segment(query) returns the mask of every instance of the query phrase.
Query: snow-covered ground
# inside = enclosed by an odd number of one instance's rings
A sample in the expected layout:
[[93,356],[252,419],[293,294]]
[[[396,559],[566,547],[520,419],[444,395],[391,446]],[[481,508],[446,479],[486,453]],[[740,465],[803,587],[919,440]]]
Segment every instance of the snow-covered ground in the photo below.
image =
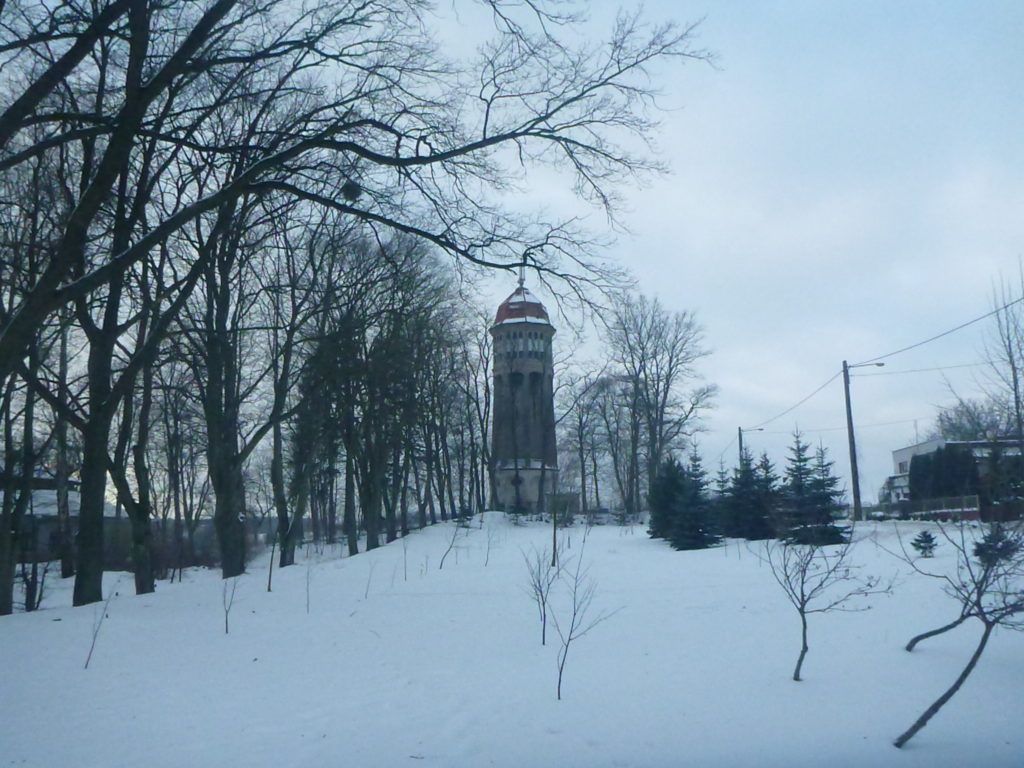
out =
[[[976,671],[950,704],[902,751],[890,743],[952,682],[972,652],[980,629],[970,624],[907,653],[901,649],[910,636],[955,618],[956,609],[935,582],[916,575],[881,548],[895,544],[893,523],[860,528],[856,559],[870,573],[901,576],[892,595],[870,598],[871,611],[813,616],[803,683],[789,680],[799,647],[798,618],[759,559],[739,545],[682,554],[648,538],[641,528],[594,527],[582,554],[597,585],[591,613],[615,612],[571,647],[561,701],[555,701],[557,634],[543,648],[522,552],[550,543],[550,529],[539,524],[515,528],[493,512],[483,528],[459,532],[456,548],[438,571],[453,528],[443,524],[354,559],[328,551],[274,575],[273,592],[267,594],[267,555],[238,580],[227,636],[224,632],[223,584],[214,571],[189,571],[183,584],[161,584],[154,595],[134,597],[130,575],[107,575],[106,587],[115,590],[88,671],[84,669],[98,607],[70,608],[70,583],[55,584],[42,611],[0,619],[0,766],[267,766],[682,766],[1024,766],[1024,635],[998,631]],[[581,552],[582,529],[568,531],[568,558]],[[564,585],[553,596],[556,611],[566,611]],[[951,564],[949,545],[938,549],[935,564]],[[904,523],[904,536],[920,526]]]

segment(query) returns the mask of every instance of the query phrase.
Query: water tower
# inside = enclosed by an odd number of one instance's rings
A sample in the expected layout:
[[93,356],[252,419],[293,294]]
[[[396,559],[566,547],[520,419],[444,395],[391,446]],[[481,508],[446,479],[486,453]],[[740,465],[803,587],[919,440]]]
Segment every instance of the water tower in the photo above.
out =
[[526,288],[521,273],[517,289],[498,307],[494,323],[490,330],[493,340],[493,393],[492,467],[495,498],[492,502],[496,508],[514,512],[534,513],[544,510],[546,497],[557,488],[557,461],[553,397],[552,341],[555,330],[542,303]]

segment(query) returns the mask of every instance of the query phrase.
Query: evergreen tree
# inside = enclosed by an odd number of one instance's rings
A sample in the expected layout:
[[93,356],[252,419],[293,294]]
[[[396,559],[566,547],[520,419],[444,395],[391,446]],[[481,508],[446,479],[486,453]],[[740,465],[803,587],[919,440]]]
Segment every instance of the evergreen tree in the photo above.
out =
[[724,461],[720,458],[714,481],[714,488],[711,500],[711,513],[715,523],[714,528],[721,535],[730,535],[731,524],[729,519],[730,515],[729,494],[730,479]]
[[740,465],[734,471],[728,494],[727,535],[755,540],[771,538],[773,529],[762,504],[761,494],[763,489],[753,462],[751,454],[745,449],[740,458]]
[[724,460],[719,459],[719,467],[716,473],[715,482],[715,494],[717,498],[724,498],[727,496],[729,487],[729,476],[725,466]]
[[974,556],[984,568],[990,570],[996,568],[1001,562],[1008,562],[1017,557],[1022,548],[1021,537],[1013,534],[999,522],[990,525],[982,540],[975,543],[973,549]]
[[911,546],[924,558],[931,558],[937,545],[937,541],[932,533],[926,530],[920,532],[911,542]]
[[795,531],[808,524],[813,515],[812,510],[812,481],[813,467],[809,444],[803,441],[801,433],[797,429],[793,434],[793,441],[787,459],[778,524],[780,534],[788,539],[792,538]]
[[834,462],[828,457],[827,449],[820,443],[815,452],[810,488],[811,507],[810,514],[805,526],[802,538],[806,542],[822,545],[843,543],[846,539],[844,530],[835,523],[836,518],[841,512],[844,492],[840,485],[840,478],[833,473]]
[[708,495],[708,480],[696,445],[694,445],[689,456],[689,462],[683,476],[684,481],[683,492],[674,520],[670,537],[671,544],[678,550],[703,549],[718,543],[719,537],[713,526],[712,517],[711,501]]
[[653,538],[668,539],[672,531],[681,501],[686,492],[686,480],[684,467],[673,457],[669,457],[661,466],[648,495],[650,513],[648,534]]
[[976,460],[970,450],[958,445],[947,445],[930,454],[924,454],[912,457],[909,472],[910,494],[913,501],[978,494],[988,501],[993,500],[999,493],[997,489],[1002,483],[1002,464],[997,445],[990,460],[990,470],[984,484],[980,479]]
[[[781,501],[780,479],[773,464],[766,453],[762,453],[755,468],[756,499],[760,518],[770,530],[774,534]],[[761,538],[771,538],[770,534]]]

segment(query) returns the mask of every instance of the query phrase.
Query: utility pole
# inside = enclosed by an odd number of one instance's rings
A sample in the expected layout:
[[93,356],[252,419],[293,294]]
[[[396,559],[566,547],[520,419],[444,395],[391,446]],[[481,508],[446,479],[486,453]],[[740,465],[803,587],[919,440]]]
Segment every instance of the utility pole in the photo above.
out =
[[751,432],[759,432],[764,431],[763,428],[756,428],[744,430],[742,427],[738,427],[738,450],[739,466],[741,467],[743,462],[744,450],[743,437],[744,431]]
[[855,436],[852,415],[850,392],[850,380],[848,363],[845,359],[842,364],[849,448],[851,471],[853,502],[852,516],[854,523],[862,518],[862,510],[859,483],[859,478],[856,449]]

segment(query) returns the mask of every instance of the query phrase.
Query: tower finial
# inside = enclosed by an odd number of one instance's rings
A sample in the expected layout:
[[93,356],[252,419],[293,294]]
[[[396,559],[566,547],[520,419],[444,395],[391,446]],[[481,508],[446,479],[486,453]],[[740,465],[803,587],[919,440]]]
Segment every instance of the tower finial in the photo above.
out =
[[525,279],[525,261],[520,265],[519,270],[518,285],[521,290],[524,287]]

